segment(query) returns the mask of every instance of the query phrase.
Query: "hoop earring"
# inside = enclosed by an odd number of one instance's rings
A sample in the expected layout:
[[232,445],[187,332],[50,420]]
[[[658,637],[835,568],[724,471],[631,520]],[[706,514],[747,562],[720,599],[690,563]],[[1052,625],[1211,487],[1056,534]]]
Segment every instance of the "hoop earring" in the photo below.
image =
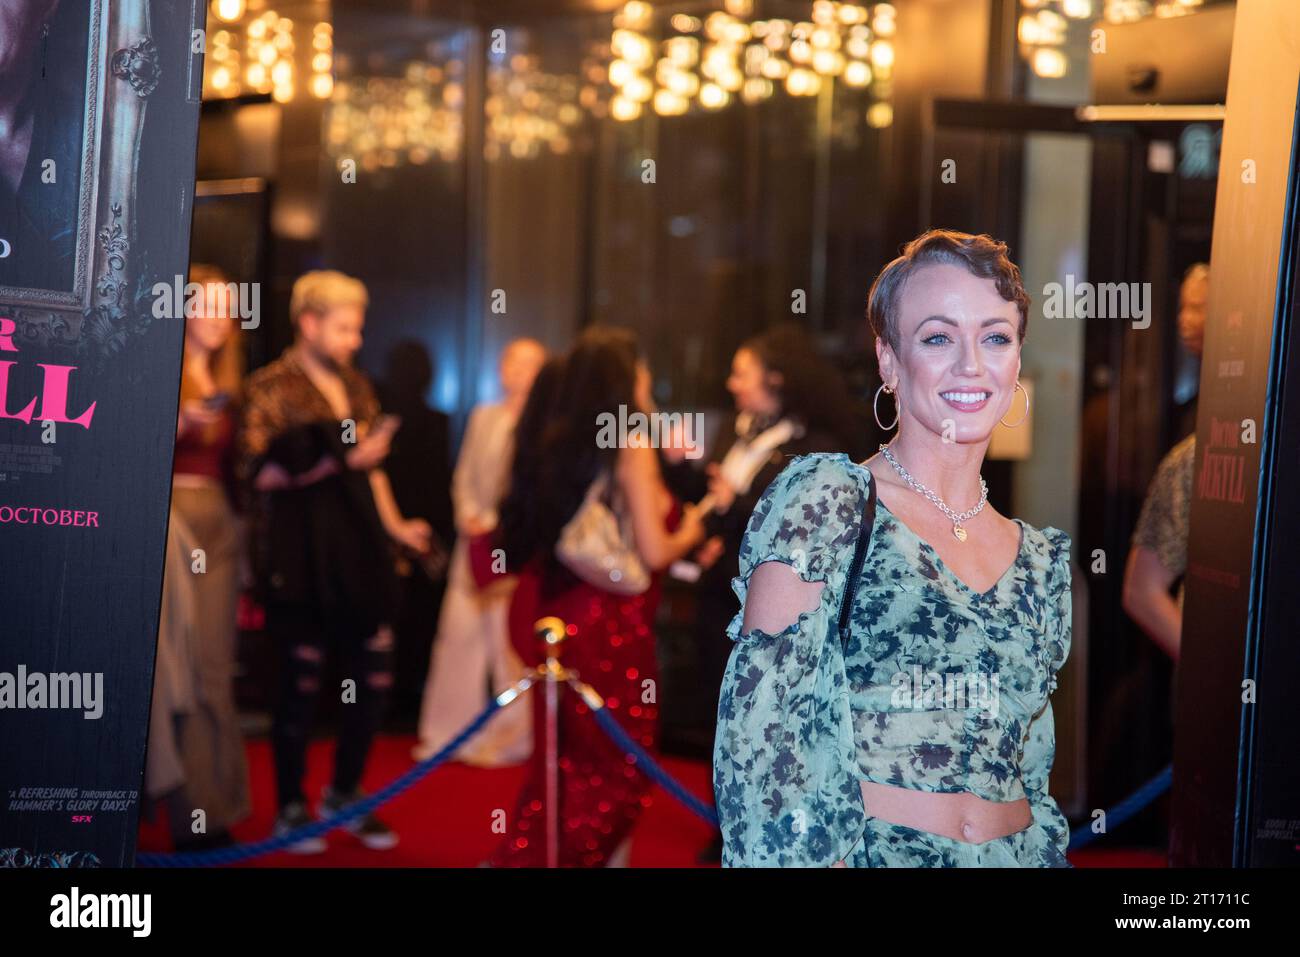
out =
[[897,401],[895,398],[896,408],[895,420],[888,425],[883,424],[880,420],[877,407],[880,394],[882,390],[888,394],[894,395],[894,390],[883,383],[878,389],[873,399],[873,415],[878,426],[883,431],[887,431],[893,428],[898,424],[899,414]]
[[1029,413],[1029,407],[1030,403],[1028,391],[1024,388],[1018,380],[1014,389],[1023,391],[1026,397],[1026,409],[1020,419],[1013,425],[1006,423],[1003,419],[998,420],[1006,427],[1011,428],[1019,427],[1025,420]]

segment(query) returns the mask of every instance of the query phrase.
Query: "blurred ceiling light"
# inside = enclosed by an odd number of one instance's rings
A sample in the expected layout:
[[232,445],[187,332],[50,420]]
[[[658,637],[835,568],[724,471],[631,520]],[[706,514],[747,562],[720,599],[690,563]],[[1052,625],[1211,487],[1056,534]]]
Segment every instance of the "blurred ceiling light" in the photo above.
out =
[[1068,28],[1068,22],[1065,17],[1051,9],[1046,8],[1039,11],[1037,15],[1037,20],[1044,36],[1051,38],[1044,41],[1056,45],[1063,44],[1065,40],[1065,34]]
[[623,86],[622,91],[623,97],[642,103],[649,101],[654,96],[654,86],[647,78],[639,74],[634,74]]
[[1045,78],[1061,78],[1067,73],[1068,62],[1064,54],[1059,50],[1049,47],[1041,47],[1034,51],[1031,63],[1033,71],[1038,75]]
[[894,64],[894,50],[892,44],[888,41],[880,40],[873,43],[871,47],[871,63],[877,70],[886,71]]
[[620,25],[637,29],[645,29],[653,23],[654,10],[652,4],[638,0],[632,0],[622,7]]
[[212,12],[218,19],[228,23],[236,22],[244,16],[245,10],[245,0],[213,0],[211,7]]
[[610,62],[608,69],[608,77],[610,84],[616,87],[622,87],[630,79],[634,72],[631,66],[627,61],[620,59],[616,59]]
[[828,50],[819,50],[814,55],[812,64],[815,71],[824,76],[837,76],[843,71],[845,64],[845,59],[838,51]]
[[715,110],[726,106],[730,99],[730,94],[720,86],[714,83],[706,83],[701,86],[699,93],[699,101],[706,109]]
[[845,66],[843,74],[844,82],[853,87],[864,87],[870,84],[872,77],[871,69],[868,64],[859,60],[851,60]]
[[1078,19],[1090,19],[1093,15],[1093,11],[1092,0],[1062,0],[1061,9],[1063,14],[1069,18]]
[[823,27],[813,31],[810,41],[814,49],[837,49],[840,45],[840,38],[838,30],[828,29]]
[[654,95],[653,105],[656,113],[662,116],[672,116],[681,115],[687,112],[690,103],[687,98],[676,93],[669,89],[664,88],[658,90]]
[[771,97],[774,89],[771,81],[761,77],[751,77],[745,81],[742,93],[742,99],[748,103],[756,103]]
[[873,128],[880,129],[890,126],[893,121],[893,111],[891,103],[881,101],[871,105],[867,110],[866,119],[869,126]]
[[718,85],[730,92],[736,92],[740,90],[744,82],[744,76],[738,69],[730,68],[720,72],[716,79]]
[[698,76],[692,72],[682,71],[675,71],[668,76],[666,88],[679,97],[691,97],[698,91],[700,84]]
[[[695,16],[682,11],[658,17],[649,5],[624,4],[614,17],[608,46],[596,46],[592,58],[605,63],[602,73],[593,72],[590,59],[583,63],[588,83],[579,96],[582,107],[598,119],[607,111],[603,91],[613,88],[608,112],[623,121],[641,115],[632,105],[649,103],[659,116],[678,116],[696,106],[719,111],[735,99],[753,105],[772,96],[779,81],[791,96],[812,97],[822,91],[823,79],[832,83],[841,77],[845,85],[879,102],[891,95],[890,77],[896,51],[888,38],[896,34],[895,7],[888,3],[849,3],[836,0],[815,0],[806,7],[808,20],[752,19],[757,5],[749,0],[721,0],[720,8]],[[872,115],[885,126],[892,121],[892,109],[886,114],[878,110]]]
[[816,72],[800,67],[792,69],[786,79],[785,84],[787,92],[794,96],[814,96],[821,90],[821,79]]
[[665,42],[665,48],[669,59],[675,64],[682,67],[692,67],[699,61],[699,42],[697,38],[686,36],[678,36],[671,38]]
[[639,102],[617,94],[610,101],[610,113],[613,118],[621,122],[626,122],[635,119],[641,115],[642,108]]

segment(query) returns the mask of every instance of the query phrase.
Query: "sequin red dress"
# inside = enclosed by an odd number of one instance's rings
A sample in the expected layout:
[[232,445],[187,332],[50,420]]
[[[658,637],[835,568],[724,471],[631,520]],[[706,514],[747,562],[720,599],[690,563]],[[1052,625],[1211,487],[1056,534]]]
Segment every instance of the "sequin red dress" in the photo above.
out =
[[[654,755],[658,741],[658,671],[653,624],[660,594],[660,579],[655,575],[647,593],[628,597],[605,591],[557,570],[545,589],[541,563],[535,561],[521,571],[519,585],[513,597],[509,618],[512,644],[530,668],[542,661],[533,625],[539,617],[555,615],[570,625],[570,636],[563,646],[561,660],[601,695],[612,714],[633,739]],[[612,853],[631,831],[643,811],[651,802],[651,782],[609,738],[574,690],[563,684],[560,689],[557,744],[560,795],[558,861],[561,867],[605,867]],[[535,742],[527,776],[504,838],[487,863],[495,867],[547,867],[546,758],[548,747],[544,688],[536,685],[528,696],[532,699]],[[675,503],[665,525],[674,529],[681,511]]]

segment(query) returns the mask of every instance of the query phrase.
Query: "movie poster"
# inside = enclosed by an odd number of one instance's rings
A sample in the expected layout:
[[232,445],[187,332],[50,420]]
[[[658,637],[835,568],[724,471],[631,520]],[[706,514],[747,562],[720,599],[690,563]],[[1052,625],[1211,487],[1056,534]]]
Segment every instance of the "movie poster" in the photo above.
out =
[[203,0],[0,0],[0,865],[113,866],[131,863],[140,806],[170,492],[183,320],[158,318],[153,287],[186,276],[202,66]]

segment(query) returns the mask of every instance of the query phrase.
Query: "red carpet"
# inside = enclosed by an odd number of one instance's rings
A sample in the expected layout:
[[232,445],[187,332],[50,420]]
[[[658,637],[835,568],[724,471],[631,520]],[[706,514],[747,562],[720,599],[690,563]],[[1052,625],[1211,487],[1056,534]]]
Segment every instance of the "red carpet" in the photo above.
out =
[[[273,854],[250,861],[246,866],[403,867],[473,867],[486,857],[501,838],[490,829],[496,812],[513,813],[515,796],[523,776],[524,768],[481,769],[454,762],[441,766],[377,813],[398,832],[401,841],[395,849],[379,852],[369,850],[344,831],[333,831],[327,838],[330,848],[320,855]],[[710,827],[658,787],[634,834],[631,857],[632,867],[692,867],[710,839]],[[274,818],[273,777],[269,741],[255,738],[247,743],[253,794],[254,815],[233,829],[235,838],[244,843],[268,837]],[[378,790],[411,767],[412,736],[384,736],[377,740],[362,787],[369,793]],[[1070,856],[1076,867],[1164,867],[1164,852],[1116,848],[1084,850]],[[667,772],[704,801],[711,798],[709,768],[704,762],[665,757],[661,760]],[[307,794],[314,804],[330,775],[333,741],[313,743],[308,756]],[[142,823],[138,840],[140,851],[168,852],[171,848],[164,820]]]

